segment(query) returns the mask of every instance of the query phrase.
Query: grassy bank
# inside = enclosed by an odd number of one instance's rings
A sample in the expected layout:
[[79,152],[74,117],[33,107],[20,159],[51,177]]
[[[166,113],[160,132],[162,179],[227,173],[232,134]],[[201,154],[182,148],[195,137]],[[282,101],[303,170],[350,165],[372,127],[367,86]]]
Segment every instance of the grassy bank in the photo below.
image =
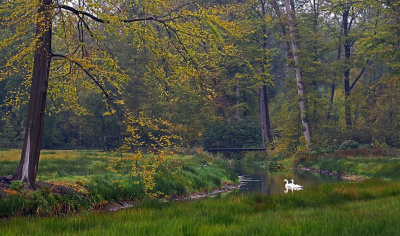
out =
[[[86,209],[102,203],[123,200],[139,200],[145,198],[145,188],[138,178],[112,173],[106,170],[111,159],[115,157],[113,153],[93,151],[44,151],[39,166],[38,181],[45,181],[53,184],[65,186],[76,190],[76,193],[72,193],[61,195],[53,193],[51,187],[43,188],[37,191],[27,191],[22,186],[14,185],[11,190],[7,189],[0,190],[0,217],[18,215],[50,215]],[[220,187],[223,183],[236,181],[236,176],[228,170],[222,161],[208,155],[170,155],[169,169],[160,169],[154,177],[155,182],[154,191],[166,195],[181,195],[197,191],[208,191],[214,188]],[[2,150],[0,154],[0,176],[9,175],[14,171],[18,163],[19,150]]]
[[227,198],[175,203],[161,203],[153,201],[149,201],[138,207],[110,214],[98,213],[87,213],[74,216],[46,218],[14,218],[0,222],[0,232],[4,235],[103,235],[239,235],[396,235],[400,230],[398,222],[400,215],[400,182],[370,180],[362,183],[343,183],[324,185],[287,195],[270,197],[260,195],[238,196],[231,196]]
[[301,163],[301,165],[308,168],[312,168],[326,170],[333,172],[342,173],[346,173],[350,174],[376,178],[383,178],[393,180],[400,180],[400,157],[393,156],[381,157],[362,157],[340,156],[336,156],[333,154],[329,156],[322,156],[314,158]]

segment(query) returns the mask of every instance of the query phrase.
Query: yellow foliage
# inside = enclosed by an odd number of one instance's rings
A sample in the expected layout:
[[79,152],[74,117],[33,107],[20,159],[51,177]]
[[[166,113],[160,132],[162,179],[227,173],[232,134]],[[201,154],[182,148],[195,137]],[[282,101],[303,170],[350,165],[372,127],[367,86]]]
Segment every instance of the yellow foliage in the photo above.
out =
[[161,193],[154,190],[155,185],[154,176],[160,168],[169,168],[166,164],[171,150],[174,146],[175,141],[181,139],[176,135],[173,134],[169,131],[173,125],[161,119],[144,117],[142,113],[137,116],[127,116],[124,122],[125,126],[125,135],[123,145],[117,150],[122,153],[122,154],[113,158],[111,164],[108,169],[112,172],[117,173],[128,173],[127,176],[137,179],[136,184],[144,184],[145,192],[149,197],[156,197],[163,193]]

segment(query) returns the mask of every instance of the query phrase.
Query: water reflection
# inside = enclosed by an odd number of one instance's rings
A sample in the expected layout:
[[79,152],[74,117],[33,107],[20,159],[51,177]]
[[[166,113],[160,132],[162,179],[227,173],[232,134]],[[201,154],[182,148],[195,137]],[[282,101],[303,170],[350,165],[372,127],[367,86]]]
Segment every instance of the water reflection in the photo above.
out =
[[[240,175],[239,178],[241,185],[239,191],[241,193],[253,193],[260,192],[267,195],[285,193],[299,191],[303,189],[306,189],[312,186],[317,185],[324,183],[330,183],[339,181],[339,179],[329,176],[325,176],[307,172],[300,172],[296,170],[273,171],[259,170],[251,170],[241,169],[239,172]],[[296,184],[303,186],[302,188],[298,187],[290,186],[285,186],[284,179],[294,179]]]
[[296,191],[300,191],[304,189],[300,188],[297,188],[285,187],[284,193],[286,194],[287,193],[290,191],[292,192]]

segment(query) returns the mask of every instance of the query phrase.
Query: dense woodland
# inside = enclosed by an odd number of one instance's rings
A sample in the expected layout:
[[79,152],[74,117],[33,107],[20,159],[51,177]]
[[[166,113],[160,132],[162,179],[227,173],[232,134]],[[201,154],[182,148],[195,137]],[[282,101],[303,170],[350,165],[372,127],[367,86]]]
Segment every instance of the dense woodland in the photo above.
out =
[[[174,141],[181,147],[268,147],[277,152],[293,153],[308,148],[323,152],[332,151],[348,140],[353,140],[360,145],[385,145],[400,148],[400,6],[398,1],[364,0],[360,1],[340,0],[228,0],[106,1],[84,0],[69,1],[53,0],[50,25],[52,29],[51,61],[42,146],[46,149],[99,149],[110,150],[120,147],[133,132],[127,119],[127,113],[139,118],[133,122],[140,128],[143,119],[155,120],[165,125],[165,130],[149,125],[145,127],[156,136],[167,132],[180,137]],[[41,22],[37,7],[47,1],[4,1],[0,2],[0,118],[0,148],[21,148],[24,140],[34,55],[37,48],[35,30]],[[140,141],[148,142],[149,136],[141,136]]]

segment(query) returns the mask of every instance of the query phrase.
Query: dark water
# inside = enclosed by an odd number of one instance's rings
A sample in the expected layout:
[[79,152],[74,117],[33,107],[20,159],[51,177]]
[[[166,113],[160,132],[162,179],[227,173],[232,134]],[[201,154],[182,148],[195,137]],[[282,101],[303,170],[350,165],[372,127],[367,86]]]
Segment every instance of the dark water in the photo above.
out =
[[286,189],[284,179],[288,179],[290,183],[292,178],[296,184],[303,186],[303,190],[308,188],[312,186],[319,185],[325,183],[332,183],[340,181],[340,179],[330,176],[326,176],[308,172],[304,172],[295,170],[282,170],[278,171],[264,170],[250,170],[245,168],[241,168],[238,172],[240,180],[241,185],[238,193],[261,193],[269,195],[274,194],[278,194],[298,191],[302,191],[299,189],[292,189],[290,188]]

